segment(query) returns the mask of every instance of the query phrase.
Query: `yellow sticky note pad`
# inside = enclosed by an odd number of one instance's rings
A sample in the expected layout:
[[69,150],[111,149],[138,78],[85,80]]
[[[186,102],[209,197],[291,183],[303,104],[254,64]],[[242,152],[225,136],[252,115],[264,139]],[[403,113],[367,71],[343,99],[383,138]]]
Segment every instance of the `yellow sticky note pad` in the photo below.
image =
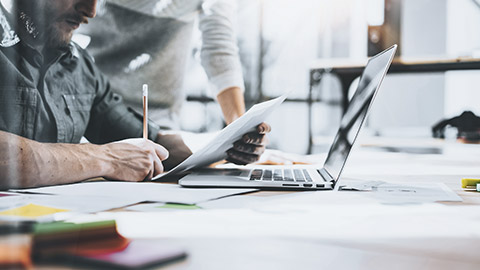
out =
[[61,212],[66,212],[70,210],[53,208],[34,204],[29,204],[24,206],[0,212],[0,215],[9,216],[14,216],[30,218],[35,218],[39,217],[53,214]]
[[480,183],[480,179],[476,179],[464,178],[462,180],[462,188],[472,189],[476,189],[476,185]]

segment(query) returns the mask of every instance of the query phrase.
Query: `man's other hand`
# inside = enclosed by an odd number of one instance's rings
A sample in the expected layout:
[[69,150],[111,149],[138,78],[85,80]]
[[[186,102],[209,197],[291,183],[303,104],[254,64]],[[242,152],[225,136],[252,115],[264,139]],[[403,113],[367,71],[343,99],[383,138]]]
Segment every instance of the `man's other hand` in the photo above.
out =
[[267,123],[263,123],[258,125],[255,132],[251,132],[243,135],[241,139],[235,142],[233,147],[227,151],[228,156],[227,161],[231,162],[238,165],[244,165],[258,161],[261,155],[264,153],[266,145],[268,141],[266,135],[268,133],[271,131],[271,127]]
[[149,140],[143,139],[129,139],[104,145],[106,150],[107,163],[111,166],[109,172],[105,177],[113,180],[136,181],[150,180],[157,175],[164,172],[164,165],[161,163],[169,157],[169,152],[164,147]]
[[164,147],[168,150],[170,154],[168,158],[162,162],[164,166],[166,172],[170,170],[182,162],[189,157],[192,153],[190,149],[184,142],[182,138],[179,134],[169,133],[159,133],[157,137],[156,142]]

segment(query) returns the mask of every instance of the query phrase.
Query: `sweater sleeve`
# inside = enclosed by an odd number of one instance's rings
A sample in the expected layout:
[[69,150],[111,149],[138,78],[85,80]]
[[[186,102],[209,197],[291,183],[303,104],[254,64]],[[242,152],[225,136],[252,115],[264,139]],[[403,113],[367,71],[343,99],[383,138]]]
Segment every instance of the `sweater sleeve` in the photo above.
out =
[[236,0],[171,0],[167,1],[153,0],[105,0],[108,2],[116,4],[135,11],[158,17],[163,17],[174,18],[178,20],[189,21],[194,20],[198,15],[199,19],[199,28],[202,34],[201,62],[209,79],[209,87],[213,94],[218,95],[221,91],[231,87],[238,87],[244,90],[244,83],[241,64],[238,49],[234,24],[236,17]]
[[207,74],[212,92],[218,95],[221,91],[231,87],[238,87],[244,90],[244,83],[241,64],[238,49],[234,24],[236,17],[236,1],[230,0],[218,0],[214,1],[205,1],[202,6],[202,10],[200,14],[199,27],[202,34],[202,41],[201,58],[202,64]]

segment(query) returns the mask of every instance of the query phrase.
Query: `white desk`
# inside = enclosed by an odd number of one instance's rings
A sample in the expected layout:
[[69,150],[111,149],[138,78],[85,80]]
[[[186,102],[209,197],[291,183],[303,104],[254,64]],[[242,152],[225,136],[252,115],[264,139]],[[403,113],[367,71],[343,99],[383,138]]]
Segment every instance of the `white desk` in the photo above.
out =
[[[444,154],[420,155],[400,153],[377,152],[370,148],[355,149],[343,175],[347,178],[400,182],[404,183],[433,182],[445,183],[463,198],[463,202],[396,205],[384,204],[375,199],[367,192],[333,192],[329,191],[307,192],[263,192],[226,199],[210,209],[169,211],[152,213],[118,212],[106,214],[117,218],[119,229],[125,236],[137,238],[159,238],[168,243],[185,247],[189,255],[186,260],[159,269],[437,269],[478,269],[480,264],[480,193],[463,191],[460,186],[461,177],[480,177],[480,145],[470,146],[427,140],[412,147],[438,147]],[[373,140],[377,146],[390,145],[389,141]],[[372,144],[371,140],[363,144]]]

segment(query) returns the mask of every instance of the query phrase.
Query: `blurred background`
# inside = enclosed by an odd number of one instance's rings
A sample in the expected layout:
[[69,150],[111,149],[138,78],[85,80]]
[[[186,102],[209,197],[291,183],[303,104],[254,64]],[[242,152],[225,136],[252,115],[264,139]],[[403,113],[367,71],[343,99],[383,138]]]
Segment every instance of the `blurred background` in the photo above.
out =
[[[268,122],[273,128],[270,138],[270,148],[301,154],[307,153],[309,141],[309,124],[314,136],[327,137],[335,134],[342,112],[340,104],[341,90],[338,78],[334,76],[325,76],[318,85],[312,87],[313,98],[322,102],[313,102],[311,120],[307,103],[310,87],[310,70],[318,61],[341,60],[347,63],[366,63],[368,57],[395,43],[399,44],[398,58],[419,60],[480,57],[480,4],[475,0],[252,0],[238,0],[237,34],[246,86],[245,96],[248,107],[255,103],[290,92],[289,100],[269,117]],[[430,137],[432,126],[441,119],[455,116],[468,109],[479,114],[480,90],[480,71],[449,71],[437,73],[424,73],[394,74],[387,76],[364,131],[370,135],[401,137]],[[198,33],[185,83],[188,102],[183,106],[181,121],[182,130],[201,132],[218,130],[224,126],[220,109],[207,89],[207,80],[199,60],[200,33]],[[325,151],[330,140],[314,142],[312,153]]]

